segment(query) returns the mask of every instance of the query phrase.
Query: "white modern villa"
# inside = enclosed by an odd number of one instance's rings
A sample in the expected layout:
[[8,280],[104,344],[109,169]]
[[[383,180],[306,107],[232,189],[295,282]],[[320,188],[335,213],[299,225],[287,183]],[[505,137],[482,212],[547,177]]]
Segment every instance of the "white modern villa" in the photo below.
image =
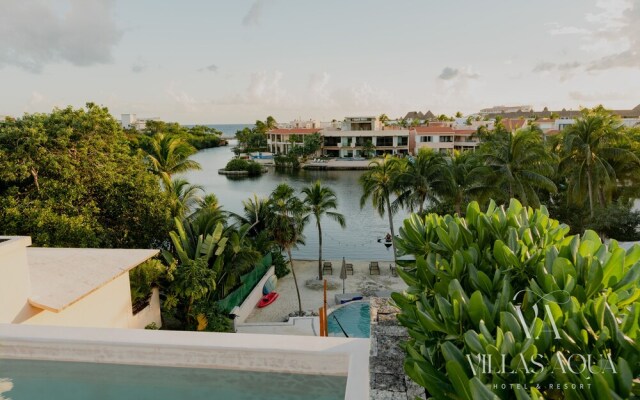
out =
[[364,157],[366,151],[373,151],[376,155],[389,154],[408,154],[410,149],[409,142],[410,131],[407,129],[396,129],[392,127],[384,127],[377,117],[371,116],[366,116],[362,117],[348,117],[344,120],[340,129],[326,129],[322,131],[323,143],[323,155],[337,157]]

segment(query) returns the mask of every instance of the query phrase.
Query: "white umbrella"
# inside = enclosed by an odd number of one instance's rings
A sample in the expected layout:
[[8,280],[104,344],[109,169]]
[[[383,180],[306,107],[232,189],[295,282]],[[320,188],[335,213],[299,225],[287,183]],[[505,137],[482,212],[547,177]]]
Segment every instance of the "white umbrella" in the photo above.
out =
[[340,279],[342,279],[343,283],[343,295],[345,292],[345,281],[347,278],[347,274],[345,258],[343,257],[341,270],[340,273]]

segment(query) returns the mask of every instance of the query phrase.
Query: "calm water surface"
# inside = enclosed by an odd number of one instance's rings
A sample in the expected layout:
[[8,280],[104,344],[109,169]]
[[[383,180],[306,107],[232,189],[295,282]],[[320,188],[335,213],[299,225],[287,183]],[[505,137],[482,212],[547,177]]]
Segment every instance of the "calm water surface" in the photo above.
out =
[[[368,202],[362,210],[359,203],[362,192],[358,179],[364,171],[312,171],[280,172],[270,168],[268,173],[256,178],[233,179],[217,173],[218,169],[223,168],[232,157],[231,146],[202,150],[191,158],[201,164],[203,170],[190,172],[184,175],[191,183],[202,185],[207,193],[214,193],[226,210],[239,213],[243,209],[242,202],[255,194],[266,197],[279,183],[287,183],[298,191],[319,179],[336,192],[338,199],[338,212],[345,215],[347,226],[344,230],[335,222],[326,218],[322,220],[323,236],[323,259],[339,259],[344,256],[348,260],[371,260],[388,261],[393,260],[392,252],[376,240],[385,236],[389,230],[387,217],[380,218]],[[302,259],[318,259],[318,240],[317,229],[312,217],[312,221],[305,229],[306,244],[293,252],[294,257]],[[394,217],[396,233],[407,213],[402,212]]]
[[272,400],[304,400],[308,399],[329,400],[344,399],[347,378],[340,376],[324,376],[225,370],[198,368],[181,368],[45,361],[17,360],[0,360],[0,399],[23,400],[82,400],[89,399],[112,400],[189,400],[204,399],[249,400],[259,399]]

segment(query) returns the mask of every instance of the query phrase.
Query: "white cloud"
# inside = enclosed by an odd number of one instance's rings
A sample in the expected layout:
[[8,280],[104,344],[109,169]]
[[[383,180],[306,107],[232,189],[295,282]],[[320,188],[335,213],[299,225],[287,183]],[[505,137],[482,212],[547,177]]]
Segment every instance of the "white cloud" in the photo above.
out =
[[9,65],[16,66],[32,72],[40,72],[48,63],[67,62],[79,66],[108,63],[112,61],[112,49],[120,40],[122,33],[117,27],[113,16],[114,0],[85,1],[81,0],[67,0],[67,9],[62,12],[57,8],[61,4],[48,1],[2,0],[2,9],[0,13],[0,68]]

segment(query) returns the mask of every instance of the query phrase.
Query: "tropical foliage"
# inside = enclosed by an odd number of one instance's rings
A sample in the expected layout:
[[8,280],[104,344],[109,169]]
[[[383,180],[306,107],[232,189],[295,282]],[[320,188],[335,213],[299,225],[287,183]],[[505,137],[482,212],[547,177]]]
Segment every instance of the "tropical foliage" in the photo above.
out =
[[169,199],[162,189],[159,180],[146,170],[142,156],[132,151],[122,129],[106,108],[89,103],[82,109],[55,109],[49,114],[26,114],[18,119],[8,119],[0,122],[0,235],[30,235],[35,246],[145,248],[158,246],[166,240],[170,224]]
[[398,272],[409,287],[404,293],[394,293],[392,297],[401,310],[397,320],[408,329],[410,339],[406,344],[405,372],[435,399],[562,399],[630,398],[640,394],[640,383],[633,379],[640,374],[639,318],[640,314],[640,245],[624,251],[614,240],[605,246],[595,232],[587,231],[582,235],[566,236],[570,228],[550,218],[546,209],[526,208],[513,199],[507,209],[490,204],[484,213],[476,202],[469,203],[465,217],[429,215],[422,217],[415,215],[405,221],[397,241],[399,254],[415,256],[415,261]]

